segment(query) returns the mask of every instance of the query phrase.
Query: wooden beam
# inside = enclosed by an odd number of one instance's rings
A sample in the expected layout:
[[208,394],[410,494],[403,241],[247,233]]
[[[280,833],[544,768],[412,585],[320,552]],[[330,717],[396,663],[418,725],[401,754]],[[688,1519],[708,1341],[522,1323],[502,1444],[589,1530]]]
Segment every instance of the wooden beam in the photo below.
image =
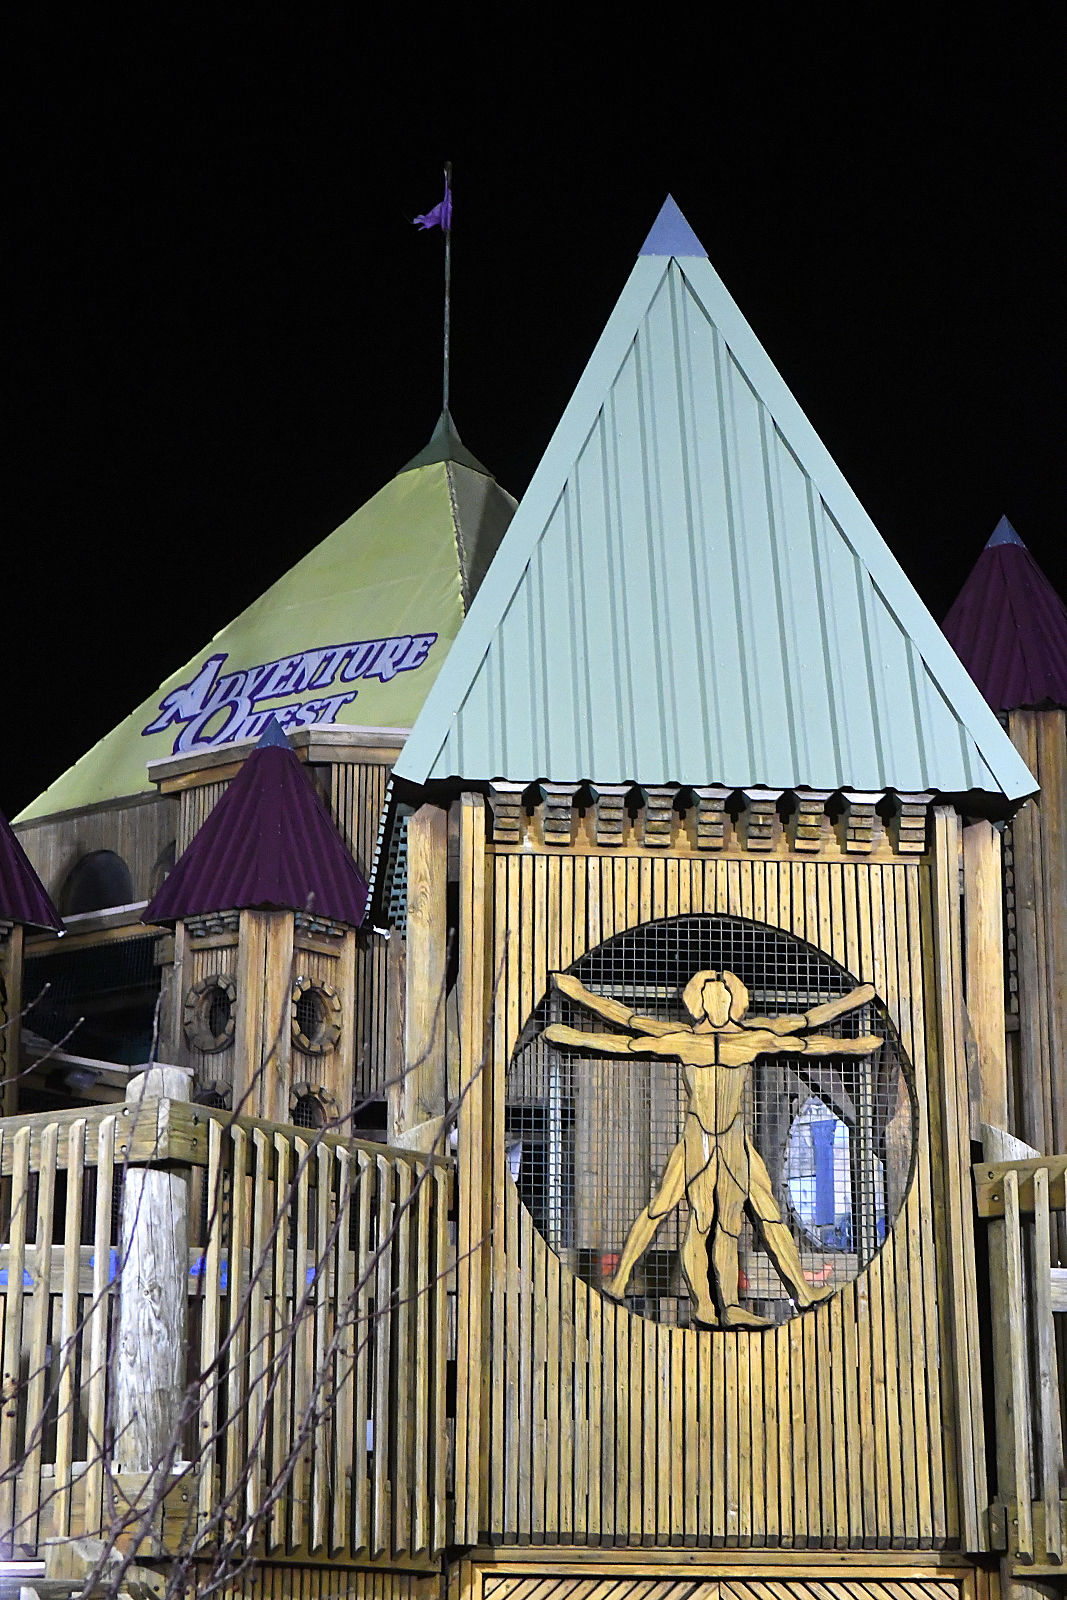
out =
[[965,1000],[978,1051],[978,1083],[971,1085],[972,1098],[977,1101],[980,1120],[1003,1128],[1008,1124],[1008,1089],[1005,1021],[1001,834],[987,821],[974,821],[963,829]]
[[397,1137],[420,1124],[444,1115],[446,1098],[445,1065],[445,1008],[448,952],[447,885],[448,813],[439,807],[425,804],[408,818],[408,901],[406,939],[403,1078],[399,1087],[398,1113],[393,1131]]
[[1065,1174],[1067,1170],[1067,1154],[1052,1157],[1038,1156],[1019,1161],[976,1164],[973,1169],[978,1215],[984,1218],[996,1218],[1005,1216],[1005,1186],[1009,1173],[1015,1176],[1018,1188],[1018,1203],[1021,1213],[1033,1212],[1035,1208],[1034,1179],[1038,1172],[1047,1171],[1049,1184],[1049,1203],[1054,1207],[1062,1207],[1065,1202]]

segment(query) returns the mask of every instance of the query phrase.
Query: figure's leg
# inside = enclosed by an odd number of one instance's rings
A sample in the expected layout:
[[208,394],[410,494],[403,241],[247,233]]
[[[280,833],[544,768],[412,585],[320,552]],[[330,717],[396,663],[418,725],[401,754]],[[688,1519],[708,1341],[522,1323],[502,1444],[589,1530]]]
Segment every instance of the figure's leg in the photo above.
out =
[[[719,1319],[711,1291],[708,1248],[709,1238],[709,1227],[713,1225],[714,1211],[712,1168],[701,1173],[689,1187],[690,1213],[680,1253],[683,1274],[693,1302],[696,1318],[705,1325],[718,1326]],[[693,1189],[703,1181],[707,1181],[708,1193],[699,1210],[693,1203]]]
[[768,1321],[739,1304],[739,1240],[746,1198],[743,1180],[745,1169],[745,1153],[742,1128],[730,1129],[721,1139],[721,1151],[716,1189],[717,1215],[711,1247],[711,1257],[723,1326],[728,1327],[765,1327]]
[[805,1307],[828,1298],[835,1292],[833,1286],[814,1286],[807,1281],[793,1235],[782,1220],[780,1210],[774,1196],[768,1172],[759,1152],[746,1139],[749,1169],[749,1205],[769,1256],[783,1282],[792,1289],[798,1303]]
[[646,1209],[640,1214],[630,1230],[615,1274],[610,1283],[603,1285],[603,1292],[611,1298],[620,1300],[624,1297],[628,1281],[634,1266],[649,1244],[663,1219],[678,1205],[685,1191],[685,1158],[684,1145],[680,1140],[670,1155],[659,1190]]

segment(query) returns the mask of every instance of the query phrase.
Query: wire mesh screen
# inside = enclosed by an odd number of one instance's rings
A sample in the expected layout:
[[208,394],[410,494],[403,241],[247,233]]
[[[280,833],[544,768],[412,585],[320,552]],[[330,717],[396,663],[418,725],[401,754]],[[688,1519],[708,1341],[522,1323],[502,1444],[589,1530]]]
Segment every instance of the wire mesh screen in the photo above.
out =
[[[902,1203],[913,1161],[913,1102],[900,1046],[876,1002],[832,1007],[829,1021],[806,1015],[850,995],[858,982],[824,954],[778,930],[734,918],[701,915],[644,924],[597,947],[569,970],[587,997],[551,988],[524,1027],[506,1077],[506,1126],[511,1174],[539,1232],[578,1275],[596,1287],[622,1292],[631,1309],[661,1322],[688,1325],[696,1312],[692,1282],[706,1268],[687,1251],[708,1251],[707,1281],[721,1309],[723,1298],[768,1323],[783,1321],[811,1297],[853,1279],[876,1252]],[[747,1004],[736,983],[729,1016],[687,1010],[682,993],[696,973],[733,974],[748,991]],[[736,1295],[729,1260],[716,1259],[716,1229],[738,1232]],[[632,1232],[638,1243],[651,1233],[622,1287],[617,1280]],[[552,1025],[605,1040],[547,1041],[543,1031]],[[780,1033],[753,1032],[761,1017],[779,1025]],[[730,1060],[700,1064],[682,1059],[711,1053]],[[865,1054],[846,1055],[848,1039]],[[691,1211],[702,1225],[690,1233]],[[608,1017],[592,1007],[605,1000]]]
[[23,1038],[39,1037],[72,1053],[98,1060],[134,1065],[147,1060],[151,1048],[156,1002],[160,987],[161,970],[157,960],[158,936],[140,936],[28,959],[25,965]]

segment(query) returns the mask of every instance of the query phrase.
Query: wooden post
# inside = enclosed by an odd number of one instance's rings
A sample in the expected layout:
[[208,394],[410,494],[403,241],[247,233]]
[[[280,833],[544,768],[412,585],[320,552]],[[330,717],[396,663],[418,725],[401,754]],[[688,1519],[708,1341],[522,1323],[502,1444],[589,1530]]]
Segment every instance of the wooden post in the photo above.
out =
[[0,1116],[16,1115],[19,1099],[20,1032],[22,997],[23,943],[23,928],[17,924],[8,926],[6,934],[0,926]]
[[233,1109],[240,1114],[285,1124],[290,1121],[291,1053],[291,1002],[294,973],[294,915],[290,912],[241,911],[239,925],[236,1044],[234,1067]]
[[[122,1266],[119,1297],[119,1336],[116,1363],[116,1457],[125,1472],[148,1473],[175,1451],[175,1439],[185,1387],[187,1305],[189,1265],[188,1186],[184,1173],[151,1166],[128,1166],[124,1175],[122,1195]],[[130,1080],[126,1094],[129,1119],[136,1119],[142,1099],[190,1100],[189,1073],[176,1067],[152,1067]]]
[[407,835],[408,857],[408,899],[406,949],[403,1080],[399,1086],[394,1134],[412,1140],[422,1125],[430,1148],[445,1111],[446,1092],[445,1075],[446,1048],[445,1010],[448,950],[446,893],[447,889],[448,812],[434,805],[423,805],[409,818]]
[[981,820],[968,823],[963,832],[966,1004],[978,1052],[978,1083],[971,1085],[972,1096],[977,1097],[980,1122],[1006,1129],[1008,1125],[1007,1066],[1005,1021],[1001,836],[991,823]]

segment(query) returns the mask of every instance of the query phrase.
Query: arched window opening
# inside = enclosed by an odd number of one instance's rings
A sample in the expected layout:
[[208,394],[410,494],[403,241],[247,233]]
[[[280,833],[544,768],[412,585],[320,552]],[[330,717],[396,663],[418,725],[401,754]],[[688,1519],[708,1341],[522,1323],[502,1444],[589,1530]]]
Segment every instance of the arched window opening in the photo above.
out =
[[59,911],[65,917],[132,904],[135,898],[133,883],[128,867],[120,856],[109,850],[100,850],[87,853],[77,861],[68,874],[61,891],[59,901]]

